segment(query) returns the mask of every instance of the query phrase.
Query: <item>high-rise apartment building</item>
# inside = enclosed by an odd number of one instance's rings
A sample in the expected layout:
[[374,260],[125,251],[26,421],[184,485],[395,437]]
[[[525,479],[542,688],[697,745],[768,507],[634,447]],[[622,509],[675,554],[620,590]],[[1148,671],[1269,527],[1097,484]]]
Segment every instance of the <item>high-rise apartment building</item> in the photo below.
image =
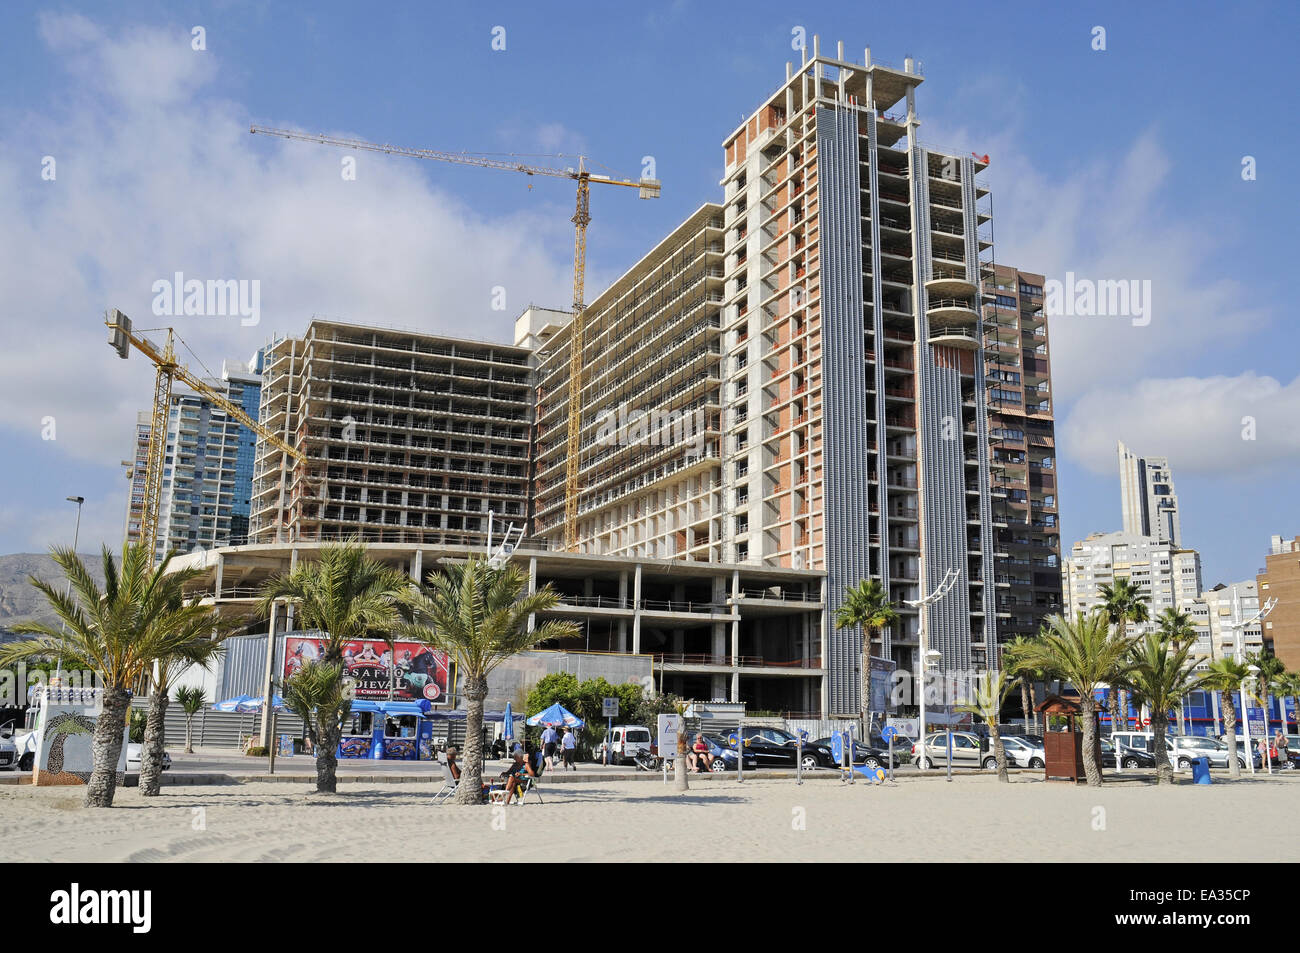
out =
[[266,347],[260,423],[306,453],[309,462],[298,462],[262,440],[257,446],[252,507],[252,541],[339,540],[354,537],[369,541],[467,545],[486,544],[491,519],[522,525],[528,517],[532,373],[528,349],[313,319],[301,338],[284,338]]
[[1290,540],[1274,534],[1271,538],[1265,565],[1257,574],[1258,594],[1262,601],[1276,600],[1276,604],[1263,622],[1262,643],[1290,669],[1300,668],[1300,535]]
[[1151,538],[1178,546],[1181,539],[1178,502],[1171,470],[1166,457],[1142,457],[1129,450],[1122,441],[1117,444],[1119,463],[1123,524],[1124,532]]
[[[156,559],[173,549],[180,553],[246,542],[255,435],[200,393],[179,386],[174,389],[169,410],[159,504],[158,532],[155,541]],[[205,382],[257,420],[261,381],[258,356],[249,361],[224,361],[220,378]],[[130,542],[139,539],[144,495],[144,480],[151,423],[150,414],[141,412],[137,417],[133,474],[129,493],[126,536]]]
[[1248,656],[1259,653],[1263,649],[1262,626],[1257,618],[1260,608],[1258,585],[1254,579],[1230,584],[1219,584],[1201,594],[1199,601],[1205,608],[1203,613],[1198,612],[1193,615],[1198,622],[1198,635],[1203,636],[1204,644],[1199,641],[1195,653],[1204,658],[1204,666],[1215,659],[1230,658],[1241,660]]
[[1194,550],[1179,548],[1168,542],[1122,532],[1093,535],[1074,543],[1069,557],[1063,560],[1063,590],[1066,616],[1072,618],[1079,612],[1087,613],[1103,604],[1099,586],[1126,578],[1143,592],[1151,621],[1143,625],[1129,624],[1129,632],[1139,632],[1154,625],[1157,615],[1169,608],[1193,614],[1201,591],[1201,565],[1199,553]]
[[[898,67],[820,53],[816,40],[812,52],[743,124],[724,139],[723,204],[702,207],[589,307],[586,320],[578,532],[581,552],[733,562],[826,572],[824,711],[856,712],[860,705],[862,632],[835,629],[830,622],[847,586],[876,578],[901,607],[902,619],[870,653],[916,669],[921,616],[907,604],[935,592],[951,572],[957,581],[924,612],[928,647],[940,651],[945,670],[996,665],[997,630],[995,544],[998,462],[991,458],[980,282],[991,275],[987,191],[975,182],[988,160],[932,149],[919,140],[915,93],[923,78],[911,60]],[[536,533],[555,543],[563,539],[568,316],[534,309],[520,319],[517,343],[539,342],[536,501]],[[646,430],[608,438],[611,411],[689,413],[701,439],[637,442]]]
[[1036,635],[1045,616],[1061,612],[1061,556],[1056,458],[1047,317],[1043,305],[1043,276],[999,264],[984,282],[986,376],[984,392],[988,406],[990,443],[995,479],[995,515],[1007,527],[997,529],[998,574],[1009,586],[998,594],[998,608],[1010,614],[999,623],[1000,641]]

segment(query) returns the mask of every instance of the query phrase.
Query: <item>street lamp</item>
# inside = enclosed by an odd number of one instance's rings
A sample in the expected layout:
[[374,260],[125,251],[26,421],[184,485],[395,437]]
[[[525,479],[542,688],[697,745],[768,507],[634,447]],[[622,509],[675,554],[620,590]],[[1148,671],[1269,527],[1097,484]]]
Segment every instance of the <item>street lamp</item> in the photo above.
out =
[[[79,536],[79,526],[84,496],[66,496],[66,501],[77,503],[77,514],[74,532],[74,543],[72,549],[74,556],[78,548]],[[61,685],[61,663],[63,643],[61,638],[60,643],[61,654],[56,660],[56,682]],[[70,595],[71,581],[69,577],[65,593],[65,599]],[[66,625],[61,619],[61,634],[66,631]]]
[[[1247,703],[1246,683],[1255,683],[1260,670],[1258,666],[1252,664],[1246,667],[1250,674],[1248,678],[1243,680],[1239,690],[1242,708],[1246,748],[1246,758],[1250,773],[1254,775],[1253,758],[1253,752],[1251,746],[1249,710]],[[1267,744],[1264,751],[1267,757]],[[1271,763],[1268,771],[1271,775]]]
[[[960,577],[960,573],[956,569],[949,568],[938,586],[930,593],[918,600],[903,600],[905,604],[919,609],[918,652],[922,665],[922,672],[918,673],[918,686],[920,695],[919,716],[919,733],[923,761],[926,748],[926,714],[924,683],[926,667],[931,661],[931,652],[927,651],[926,640],[926,608],[940,601],[949,592]],[[933,656],[937,657],[941,654],[934,651]]]

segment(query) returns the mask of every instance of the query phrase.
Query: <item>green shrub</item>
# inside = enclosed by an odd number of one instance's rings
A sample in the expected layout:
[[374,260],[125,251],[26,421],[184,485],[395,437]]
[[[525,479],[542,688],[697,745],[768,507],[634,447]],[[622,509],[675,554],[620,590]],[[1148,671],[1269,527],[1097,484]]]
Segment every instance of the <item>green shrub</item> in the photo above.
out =
[[252,746],[245,751],[246,755],[252,757],[268,757],[268,749],[263,746]]

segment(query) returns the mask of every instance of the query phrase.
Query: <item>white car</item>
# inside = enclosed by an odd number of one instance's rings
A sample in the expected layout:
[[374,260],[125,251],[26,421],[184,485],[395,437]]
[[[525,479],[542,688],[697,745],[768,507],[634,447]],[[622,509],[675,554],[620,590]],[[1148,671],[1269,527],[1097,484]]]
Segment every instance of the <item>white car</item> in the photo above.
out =
[[7,770],[17,770],[19,761],[19,756],[16,744],[9,735],[2,735],[0,738],[0,769]]
[[1019,736],[1004,736],[1001,740],[1008,759],[1014,767],[1029,768],[1045,768],[1045,752],[1042,746],[1034,744],[1026,739]]
[[[139,773],[141,765],[141,759],[142,745],[137,743],[127,743],[126,768],[126,773]],[[171,766],[171,757],[164,749],[162,763],[162,771],[168,771]]]

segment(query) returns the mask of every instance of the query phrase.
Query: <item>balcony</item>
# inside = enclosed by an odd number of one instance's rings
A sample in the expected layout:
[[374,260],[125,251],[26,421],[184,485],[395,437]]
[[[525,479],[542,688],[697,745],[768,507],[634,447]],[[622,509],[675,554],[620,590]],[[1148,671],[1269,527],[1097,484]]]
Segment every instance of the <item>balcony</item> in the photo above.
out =
[[931,345],[944,345],[954,347],[962,350],[975,351],[980,347],[980,341],[978,333],[973,327],[942,325],[930,327],[928,340]]
[[980,316],[972,299],[942,297],[929,300],[927,304],[927,316],[950,325],[969,326],[973,328],[979,324]]

